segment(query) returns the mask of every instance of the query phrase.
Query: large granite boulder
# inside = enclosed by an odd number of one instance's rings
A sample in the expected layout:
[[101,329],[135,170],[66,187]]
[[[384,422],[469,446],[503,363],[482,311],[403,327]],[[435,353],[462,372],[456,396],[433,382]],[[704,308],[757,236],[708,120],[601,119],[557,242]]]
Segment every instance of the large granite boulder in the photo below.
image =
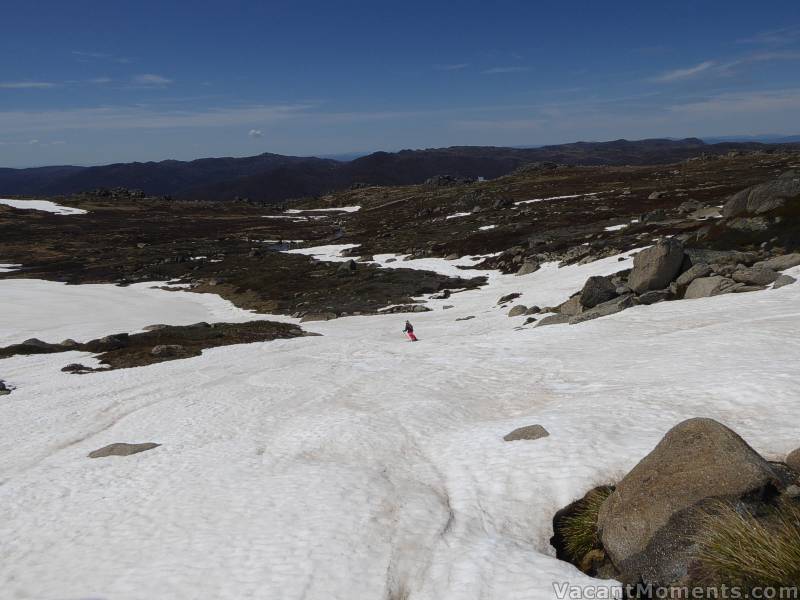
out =
[[698,511],[716,500],[757,502],[775,493],[784,485],[772,466],[734,432],[714,419],[694,418],[680,423],[670,430],[653,450],[626,475],[602,506],[598,518],[598,530],[604,549],[620,573],[624,583],[646,582],[656,585],[668,585],[686,576],[693,548],[692,533],[696,528]]
[[737,217],[741,215],[757,215],[770,212],[783,207],[791,199],[800,198],[800,173],[790,170],[774,180],[747,188],[731,196],[722,208],[722,215],[727,218]]
[[800,265],[800,253],[789,254],[776,256],[766,260],[755,263],[754,267],[768,268],[777,271],[781,271]]
[[634,257],[633,268],[628,280],[628,286],[635,292],[639,294],[651,290],[667,288],[669,284],[678,274],[684,259],[683,244],[675,238],[667,238],[640,252]]
[[713,296],[734,291],[737,284],[731,279],[721,276],[714,276],[710,277],[702,277],[693,280],[686,290],[684,297],[686,299],[695,299]]
[[609,278],[602,276],[592,276],[587,279],[580,293],[579,302],[585,308],[592,308],[609,300],[617,296],[616,290],[616,286]]

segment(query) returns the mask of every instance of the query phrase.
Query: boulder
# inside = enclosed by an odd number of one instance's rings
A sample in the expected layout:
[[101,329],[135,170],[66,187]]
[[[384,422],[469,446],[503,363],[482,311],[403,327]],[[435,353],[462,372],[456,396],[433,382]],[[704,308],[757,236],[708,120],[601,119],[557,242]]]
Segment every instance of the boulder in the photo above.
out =
[[679,272],[684,259],[683,244],[674,238],[667,238],[660,241],[653,246],[642,251],[634,256],[633,267],[628,280],[628,285],[635,293],[641,293],[649,290],[666,288]]
[[0,396],[5,395],[7,395],[11,393],[11,389],[7,386],[3,380],[0,380]]
[[87,455],[91,458],[99,458],[111,456],[127,456],[149,450],[161,445],[157,443],[114,443],[93,451]]
[[508,317],[514,317],[521,316],[525,315],[528,310],[526,306],[522,305],[515,305],[508,313]]
[[357,264],[354,259],[350,259],[342,263],[341,263],[337,269],[337,273],[347,275],[352,274],[358,269]]
[[592,276],[587,279],[580,293],[579,300],[580,304],[585,308],[592,308],[609,300],[617,296],[616,287],[609,278],[601,276]]
[[538,321],[536,327],[540,327],[544,326],[569,323],[572,316],[560,314],[556,314],[545,317]]
[[615,298],[604,303],[573,316],[569,320],[569,324],[576,324],[617,313],[634,305],[632,295],[628,295]]
[[535,440],[549,436],[549,432],[542,426],[538,424],[518,428],[507,434],[502,438],[506,441]]
[[510,293],[499,298],[497,302],[498,305],[507,303],[508,302],[512,301],[521,296],[521,293]]
[[71,338],[67,338],[59,343],[58,345],[62,346],[64,348],[71,349],[75,349],[79,347],[79,343]]
[[653,450],[628,473],[601,507],[598,518],[598,532],[604,548],[619,571],[624,583],[642,582],[666,586],[685,577],[693,548],[692,535],[696,528],[697,510],[714,500],[757,500],[775,493],[783,484],[767,461],[756,452],[736,433],[713,419],[695,418],[680,423],[670,430]]
[[337,318],[336,314],[332,312],[321,312],[317,313],[308,313],[303,316],[299,322],[325,321],[330,320]]
[[797,448],[788,454],[784,462],[792,469],[797,473],[800,474],[800,448]]
[[764,261],[758,262],[753,266],[771,269],[775,271],[781,271],[800,265],[800,252],[791,254],[776,256]]
[[800,197],[800,174],[794,171],[790,171],[774,180],[747,188],[731,196],[722,208],[722,214],[726,219],[743,215],[757,215],[770,212],[785,206],[788,200]]
[[690,260],[692,265],[696,265],[702,263],[720,265],[734,265],[743,264],[747,266],[753,265],[758,259],[758,255],[754,252],[727,251],[690,248],[684,251]]
[[657,222],[666,220],[667,216],[666,212],[662,209],[657,209],[640,216],[640,222],[642,223]]
[[684,295],[684,299],[694,299],[708,297],[722,294],[732,290],[736,283],[732,280],[728,278],[720,276],[714,276],[710,277],[704,277],[695,279],[688,287]]
[[542,312],[541,308],[538,306],[534,305],[529,308],[528,309],[525,314],[528,315],[533,315]]
[[78,363],[71,363],[61,368],[62,372],[70,373],[74,373],[81,374],[91,372],[93,369],[82,364]]
[[667,288],[663,290],[651,290],[644,293],[640,295],[637,299],[639,304],[648,305],[654,304],[666,300],[670,296],[670,292]]
[[538,262],[531,260],[526,260],[520,267],[514,275],[521,276],[533,273],[540,269],[540,265]]
[[749,285],[764,286],[771,284],[778,278],[778,274],[774,271],[770,269],[762,267],[754,267],[736,270],[731,277],[734,281]]
[[679,289],[687,287],[691,282],[698,278],[705,277],[712,273],[711,267],[705,263],[700,263],[694,265],[679,276],[675,281]]
[[557,310],[560,314],[570,316],[574,316],[578,314],[582,311],[582,306],[580,302],[580,295],[576,294],[566,301],[557,307]]
[[776,279],[773,285],[773,289],[777,289],[786,285],[789,285],[797,281],[794,277],[784,274],[780,274]]

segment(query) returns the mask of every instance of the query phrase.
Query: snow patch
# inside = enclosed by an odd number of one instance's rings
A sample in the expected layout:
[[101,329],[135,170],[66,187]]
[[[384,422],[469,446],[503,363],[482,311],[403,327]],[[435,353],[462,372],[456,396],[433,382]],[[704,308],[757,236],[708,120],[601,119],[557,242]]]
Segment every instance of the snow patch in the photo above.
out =
[[89,213],[86,210],[60,205],[50,201],[42,200],[26,200],[4,199],[0,198],[0,204],[9,206],[14,208],[28,210],[36,210],[59,215],[79,215]]

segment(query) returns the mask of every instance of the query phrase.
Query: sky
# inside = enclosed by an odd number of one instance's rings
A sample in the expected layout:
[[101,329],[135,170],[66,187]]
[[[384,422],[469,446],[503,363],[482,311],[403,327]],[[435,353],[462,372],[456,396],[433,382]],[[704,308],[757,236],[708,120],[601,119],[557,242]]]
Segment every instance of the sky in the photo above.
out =
[[703,0],[659,2],[537,1],[307,1],[303,2],[121,1],[3,1],[0,43],[0,167],[121,162],[262,154],[322,155],[458,145],[524,146],[591,140],[800,133],[800,3],[796,0]]

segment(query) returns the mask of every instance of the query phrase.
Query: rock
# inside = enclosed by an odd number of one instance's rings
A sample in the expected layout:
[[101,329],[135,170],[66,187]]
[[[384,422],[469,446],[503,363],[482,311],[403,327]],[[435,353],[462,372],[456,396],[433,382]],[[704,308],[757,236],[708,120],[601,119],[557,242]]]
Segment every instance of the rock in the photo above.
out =
[[133,444],[127,443],[114,443],[93,451],[88,454],[88,458],[99,458],[111,456],[127,456],[149,450],[160,446],[162,444],[154,443],[137,443]]
[[447,299],[451,296],[451,292],[449,289],[445,289],[439,293],[431,296],[431,299]]
[[397,259],[393,257],[389,258],[387,258],[385,262],[388,264],[388,263],[392,263],[397,261]]
[[627,283],[638,294],[649,290],[666,288],[679,271],[684,259],[683,244],[674,238],[668,238],[660,241],[655,245],[640,252],[634,256],[633,267]]
[[580,304],[585,308],[592,308],[609,300],[617,296],[616,287],[609,278],[601,276],[592,276],[587,279],[580,293],[579,300]]
[[684,295],[684,299],[694,299],[708,297],[718,295],[732,291],[736,284],[733,280],[722,276],[696,278],[688,287]]
[[679,276],[675,281],[679,289],[685,288],[693,281],[698,278],[705,277],[712,273],[711,267],[705,263],[700,263],[694,265]]
[[781,271],[800,265],[800,252],[791,254],[776,256],[764,261],[758,262],[753,266],[771,269],[775,271]]
[[685,254],[689,257],[692,265],[703,263],[711,265],[735,265],[742,264],[748,266],[753,265],[758,259],[758,255],[754,252],[724,251],[690,248],[685,250]]
[[537,322],[538,319],[534,317],[530,316],[531,317],[527,317],[523,324],[526,325],[536,322]]
[[762,267],[755,267],[736,270],[731,277],[734,281],[749,285],[764,286],[771,284],[778,278],[778,273],[770,269]]
[[633,306],[633,296],[629,295],[612,299],[606,302],[572,317],[569,320],[569,324],[576,324],[617,313]]
[[763,232],[769,230],[772,225],[771,221],[767,217],[761,216],[745,218],[735,218],[728,221],[724,224],[729,228],[739,231],[754,233]]
[[696,510],[713,500],[759,499],[775,492],[782,484],[769,464],[733,431],[716,421],[706,418],[695,418],[682,422],[671,429],[653,450],[628,473],[601,507],[598,519],[598,530],[604,549],[620,572],[623,583],[645,582],[665,586],[686,576],[688,563],[693,548],[692,535],[696,528]]
[[87,349],[91,352],[97,353],[115,350],[125,347],[129,341],[129,337],[127,333],[106,336],[98,339],[92,340],[86,344]]
[[624,285],[618,285],[615,289],[616,295],[620,296],[623,295],[627,294],[631,294],[632,292],[631,288],[629,286],[622,284]]
[[340,264],[340,265],[337,269],[337,274],[342,274],[349,275],[354,273],[357,269],[357,264],[354,259],[350,259]]
[[172,357],[182,356],[186,351],[184,346],[177,344],[163,344],[155,346],[151,349],[150,354],[155,357],[165,358]]
[[678,212],[682,214],[687,214],[708,207],[700,202],[696,200],[688,200],[681,203],[678,207]]
[[144,331],[157,331],[165,329],[169,327],[168,325],[164,324],[152,324],[154,325],[149,325],[143,328]]
[[84,365],[77,363],[72,363],[61,368],[62,372],[79,374],[91,372],[93,369]]
[[5,395],[7,395],[11,393],[11,389],[7,386],[3,380],[0,380],[0,396]]
[[773,285],[773,289],[777,289],[786,285],[789,285],[797,281],[794,277],[784,274],[780,274],[776,279]]
[[373,262],[374,260],[374,256],[372,255],[367,254],[362,256],[358,258],[357,262],[363,263],[368,262]]
[[492,207],[496,210],[509,208],[513,205],[513,201],[509,198],[501,198],[494,201]]
[[528,310],[526,306],[522,305],[515,305],[508,313],[508,317],[514,317],[521,316],[525,315]]
[[446,310],[454,308],[454,305],[443,305],[442,308],[442,310]]
[[569,323],[569,322],[572,317],[570,315],[556,314],[545,317],[538,321],[536,327],[540,327],[544,326]]
[[336,313],[330,312],[322,312],[318,313],[308,313],[303,316],[300,320],[300,322],[326,321],[331,320],[337,318]]
[[507,434],[502,438],[506,441],[535,440],[549,436],[549,432],[542,426],[538,424],[518,428]]
[[528,309],[525,314],[528,315],[532,315],[537,314],[541,312],[541,308],[538,306],[534,305],[529,308]]
[[467,316],[454,319],[457,321],[463,321],[470,320],[476,318],[474,315],[469,315],[471,316]]
[[498,305],[507,303],[508,302],[512,301],[521,296],[521,293],[511,293],[501,297],[497,302]]
[[667,192],[665,191],[655,191],[648,195],[648,200],[656,200],[661,198],[667,194]]
[[649,305],[657,303],[665,300],[669,297],[670,293],[668,289],[663,290],[651,290],[644,293],[639,296],[637,300],[641,304],[645,305]]
[[557,307],[557,310],[560,314],[570,316],[574,316],[578,314],[582,311],[582,306],[580,302],[580,294],[576,294],[566,301]]
[[532,260],[528,260],[523,263],[520,268],[516,271],[515,275],[521,276],[533,273],[541,268],[538,262]]
[[31,349],[50,350],[56,348],[58,345],[46,342],[45,342],[37,338],[30,338],[23,341],[21,345]]
[[79,343],[76,341],[70,338],[69,338],[60,342],[58,345],[64,347],[62,348],[74,349],[79,347]]
[[450,261],[459,259],[460,257],[460,255],[455,253],[451,253],[446,256],[445,259],[446,260]]
[[663,221],[667,218],[666,212],[662,209],[657,209],[645,214],[640,216],[640,223],[649,223]]
[[800,474],[800,448],[797,448],[788,454],[784,462],[792,469],[797,473]]
[[722,214],[726,219],[746,214],[757,215],[770,212],[785,206],[788,200],[800,197],[800,175],[793,171],[789,171],[777,179],[745,189],[731,196],[722,208]]

